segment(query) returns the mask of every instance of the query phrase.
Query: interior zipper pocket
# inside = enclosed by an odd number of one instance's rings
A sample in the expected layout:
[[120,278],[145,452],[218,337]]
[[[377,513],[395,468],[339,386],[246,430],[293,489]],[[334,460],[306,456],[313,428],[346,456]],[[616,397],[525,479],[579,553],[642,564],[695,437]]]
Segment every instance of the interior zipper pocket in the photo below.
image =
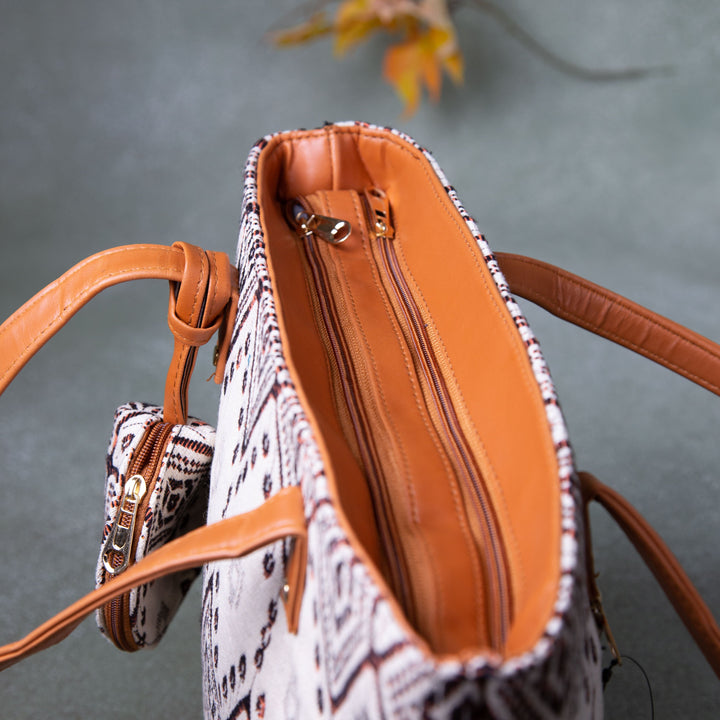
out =
[[[513,609],[508,563],[499,526],[487,488],[464,431],[458,409],[454,408],[436,347],[397,256],[391,206],[383,190],[371,188],[363,192],[331,191],[295,199],[287,204],[286,214],[302,241],[304,262],[317,324],[327,351],[338,415],[348,441],[353,448],[369,485],[389,581],[410,620],[439,648],[456,641],[442,637],[443,633],[473,633],[471,643],[502,651]],[[394,408],[396,368],[405,368],[406,397]],[[457,597],[451,582],[460,572],[475,598]],[[439,538],[450,540],[457,557],[450,558],[440,547]],[[442,529],[443,516],[457,519]],[[434,518],[432,505],[435,498],[441,503]],[[416,510],[407,509],[415,498]]]
[[[114,521],[102,549],[102,559],[105,581],[121,573],[134,563],[138,540],[142,531],[148,504],[157,482],[159,472],[173,426],[167,423],[157,422],[149,426],[134,453],[128,467],[127,478]],[[118,648],[128,651],[138,650],[139,646],[133,637],[130,613],[130,590],[105,604],[102,611],[107,635]]]
[[382,476],[383,467],[374,442],[370,420],[367,416],[357,372],[348,343],[349,338],[336,304],[336,299],[326,263],[323,259],[320,243],[338,245],[348,238],[352,230],[350,222],[315,213],[305,199],[296,199],[287,204],[287,215],[302,239],[302,245],[316,319],[330,362],[331,380],[335,390],[336,406],[346,435],[369,483],[376,523],[385,553],[385,574],[389,576],[391,585],[409,614],[413,614],[413,599],[409,591],[408,571],[399,541],[399,533],[392,513],[393,505],[386,491],[387,483]]
[[369,234],[374,240],[387,290],[410,345],[423,383],[430,413],[435,419],[436,430],[448,454],[468,507],[468,514],[478,552],[483,561],[486,591],[488,597],[487,610],[489,639],[491,647],[498,649],[503,647],[507,634],[511,611],[511,594],[508,587],[509,575],[506,556],[489,493],[454,406],[424,319],[402,270],[395,250],[394,231],[390,222],[390,207],[386,194],[375,187],[365,191],[363,197],[368,215]]

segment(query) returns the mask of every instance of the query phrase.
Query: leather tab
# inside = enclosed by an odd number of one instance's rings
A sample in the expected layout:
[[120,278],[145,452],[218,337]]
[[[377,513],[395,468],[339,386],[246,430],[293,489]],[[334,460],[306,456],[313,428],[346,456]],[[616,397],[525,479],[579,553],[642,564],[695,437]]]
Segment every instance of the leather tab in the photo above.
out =
[[228,256],[224,253],[209,253],[212,267],[214,261],[218,279],[219,298],[216,302],[216,308],[225,298],[225,305],[216,311],[221,314],[221,322],[219,327],[216,360],[216,369],[214,380],[217,384],[223,383],[224,373],[237,313],[239,294],[239,270],[230,263]]
[[[184,251],[185,263],[183,275],[179,283],[171,284],[168,318],[168,324],[175,338],[174,350],[166,382],[164,404],[164,421],[173,424],[181,424],[187,422],[187,401],[188,385],[196,361],[197,347],[206,343],[220,327],[224,327],[223,338],[229,336],[228,325],[231,317],[234,321],[234,309],[237,298],[237,276],[224,253],[207,252],[195,246],[185,243],[174,243]],[[227,352],[227,348],[216,372],[216,381],[220,383]]]
[[238,558],[271,543],[290,537],[295,538],[295,545],[288,569],[288,591],[284,597],[290,632],[296,632],[305,579],[307,548],[307,535],[302,494],[299,487],[289,487],[280,491],[256,509],[197,529],[155,550],[124,572],[88,594],[34,630],[22,639],[0,648],[0,672],[28,656],[58,643],[72,632],[87,615],[114,598],[136,587],[168,574],[219,560]]

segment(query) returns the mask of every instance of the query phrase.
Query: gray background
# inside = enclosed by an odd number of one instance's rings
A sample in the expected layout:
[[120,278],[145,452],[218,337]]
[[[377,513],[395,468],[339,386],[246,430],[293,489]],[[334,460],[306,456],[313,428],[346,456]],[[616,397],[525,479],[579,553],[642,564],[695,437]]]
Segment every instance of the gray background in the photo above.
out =
[[[591,67],[671,65],[674,73],[633,82],[585,83],[558,73],[524,49],[488,16],[465,8],[458,17],[467,66],[464,87],[446,86],[440,106],[426,105],[410,120],[379,76],[384,43],[375,41],[338,63],[326,42],[284,53],[266,45],[262,35],[294,3],[223,1],[0,0],[0,316],[5,317],[40,288],[88,254],[122,243],[189,241],[234,253],[245,155],[256,138],[273,130],[319,126],[325,120],[359,119],[402,127],[433,152],[495,249],[533,254],[596,280],[712,338],[720,339],[718,268],[720,229],[720,3],[704,0],[605,0],[503,0],[502,5],[538,38],[566,57]],[[101,525],[104,453],[115,405],[135,398],[160,402],[171,341],[165,323],[166,285],[147,281],[109,291],[87,308],[34,359],[0,401],[0,642],[17,638],[91,587]],[[556,379],[580,467],[591,469],[631,498],[670,543],[716,614],[720,614],[717,431],[720,405],[714,396],[624,351],[527,307]],[[195,589],[159,650],[126,656],[105,643],[88,620],[68,641],[0,675],[0,713],[3,718],[200,717],[199,595]],[[593,514],[597,560],[608,613],[622,650],[642,663],[651,678],[659,718],[716,718],[720,695],[718,684],[647,571],[615,527],[599,512]],[[649,701],[641,673],[629,664],[607,689],[607,717],[649,717]],[[210,374],[210,357],[204,353],[192,391],[191,410],[213,422],[217,390],[199,379]]]

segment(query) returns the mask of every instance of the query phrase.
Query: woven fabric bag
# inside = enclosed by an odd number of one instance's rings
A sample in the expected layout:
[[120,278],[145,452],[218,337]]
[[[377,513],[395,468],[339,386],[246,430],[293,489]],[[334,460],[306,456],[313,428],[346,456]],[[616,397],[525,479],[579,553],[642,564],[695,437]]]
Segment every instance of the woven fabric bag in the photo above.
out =
[[[353,123],[266,137],[251,151],[245,174],[242,223],[236,264],[241,272],[239,309],[222,390],[207,522],[255,508],[282,487],[301,486],[308,529],[308,571],[297,636],[289,634],[278,607],[289,546],[283,544],[246,559],[209,565],[204,572],[203,646],[206,717],[269,717],[600,717],[600,645],[586,590],[581,503],[565,426],[540,348],[509,289],[490,250],[431,155],[402,133]],[[520,567],[513,570],[514,622],[490,649],[476,593],[489,569],[450,560],[474,545],[467,518],[459,480],[427,474],[406,458],[426,444],[442,444],[434,427],[402,437],[389,395],[400,381],[380,379],[376,373],[395,371],[396,358],[385,358],[375,344],[383,331],[405,357],[408,374],[415,377],[421,364],[390,296],[371,303],[364,291],[383,295],[382,265],[366,248],[375,238],[373,228],[365,229],[365,188],[381,188],[387,199],[395,252],[415,293],[437,362],[458,387],[442,392],[466,397],[463,412],[473,416],[458,433],[475,433],[483,467],[496,485],[484,490],[505,507],[503,538]],[[395,521],[423,552],[412,567],[431,566],[426,586],[407,593],[423,628],[411,621],[383,573],[367,547],[378,542],[368,530],[380,499],[363,497],[348,468],[361,449],[349,460],[332,458],[333,447],[342,443],[332,409],[346,405],[340,381],[333,381],[331,339],[309,341],[308,335],[325,333],[322,315],[340,314],[334,342],[346,346],[361,342],[348,384],[378,383],[360,402],[374,403],[375,432],[391,435],[397,446],[370,451],[403,468],[387,481],[402,486],[394,502],[405,504]],[[347,220],[354,229],[351,237],[337,247],[316,239],[317,267],[303,272],[303,243],[283,218],[283,204],[294,197],[318,206],[306,211]],[[333,309],[314,302],[312,284],[353,284],[358,284]],[[415,411],[424,390],[414,378],[401,402]],[[385,328],[369,314],[385,308]],[[331,387],[319,391],[313,370]],[[517,420],[532,415],[525,434]],[[432,285],[443,298],[433,306]],[[486,425],[493,425],[492,438],[482,436]],[[342,253],[349,259],[328,268]],[[477,406],[476,395],[492,395]],[[449,605],[463,595],[472,601]]]
[[[203,567],[202,632],[204,715],[210,718],[601,718],[602,714],[602,631],[614,647],[602,610],[592,562],[586,505],[594,499],[607,509],[642,555],[716,674],[720,677],[720,628],[662,539],[623,498],[588,474],[576,472],[562,415],[542,353],[513,295],[522,295],[570,322],[624,345],[720,395],[720,346],[597,285],[534,259],[492,252],[430,154],[398,131],[355,122],[269,135],[254,147],[248,159],[236,269],[224,255],[188,245],[118,247],[90,257],[47,287],[0,326],[0,394],[32,355],[88,300],[110,284],[150,277],[170,280],[169,325],[176,339],[162,407],[131,402],[118,410],[108,458],[105,518],[96,589],[24,637],[0,648],[0,670],[59,641],[96,609],[101,629],[126,651],[153,646],[161,637],[198,567]],[[187,416],[187,387],[197,351],[219,330],[215,380],[222,385],[217,430]]]

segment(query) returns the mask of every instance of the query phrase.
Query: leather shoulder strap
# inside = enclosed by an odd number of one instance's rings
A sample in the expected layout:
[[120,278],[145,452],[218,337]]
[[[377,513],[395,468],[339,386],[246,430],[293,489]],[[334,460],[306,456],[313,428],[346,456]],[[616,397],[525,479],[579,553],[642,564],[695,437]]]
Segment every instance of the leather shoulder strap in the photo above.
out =
[[82,307],[93,297],[106,288],[125,281],[143,278],[162,278],[178,282],[182,279],[185,263],[183,249],[156,245],[137,245],[114,248],[92,256],[82,261],[34,296],[0,326],[0,393],[5,389],[31,357]]
[[[602,483],[589,473],[581,472],[579,476],[585,502],[595,501],[602,505],[618,524],[635,547],[658,582],[715,673],[720,679],[720,631],[712,614],[675,556],[654,529],[629,502],[613,489]],[[596,593],[592,590],[594,579],[591,571],[589,580],[591,584],[591,595]]]
[[512,293],[525,298],[563,319],[628,348],[681,375],[720,396],[720,346],[706,338],[615,293],[558,267],[528,257],[498,252],[495,256]]
[[0,395],[28,361],[73,315],[96,295],[108,287],[131,280],[151,278],[170,280],[171,284],[169,323],[176,340],[166,388],[166,421],[175,424],[185,421],[187,413],[187,387],[194,362],[197,346],[207,342],[217,329],[221,329],[220,362],[215,379],[221,378],[237,296],[237,270],[231,266],[225,254],[205,251],[185,243],[177,243],[171,247],[159,245],[133,245],[117,247],[94,255],[76,265],[33,297],[0,326]]
[[92,612],[110,600],[133,588],[168,574],[209,562],[240,557],[270,543],[287,538],[295,538],[294,547],[286,572],[286,583],[282,593],[290,632],[296,633],[304,587],[307,552],[307,538],[302,495],[299,487],[290,487],[280,491],[255,510],[202,527],[160,547],[124,572],[82,598],[20,640],[0,647],[0,670],[7,668],[28,656],[54,645],[66,637]]

